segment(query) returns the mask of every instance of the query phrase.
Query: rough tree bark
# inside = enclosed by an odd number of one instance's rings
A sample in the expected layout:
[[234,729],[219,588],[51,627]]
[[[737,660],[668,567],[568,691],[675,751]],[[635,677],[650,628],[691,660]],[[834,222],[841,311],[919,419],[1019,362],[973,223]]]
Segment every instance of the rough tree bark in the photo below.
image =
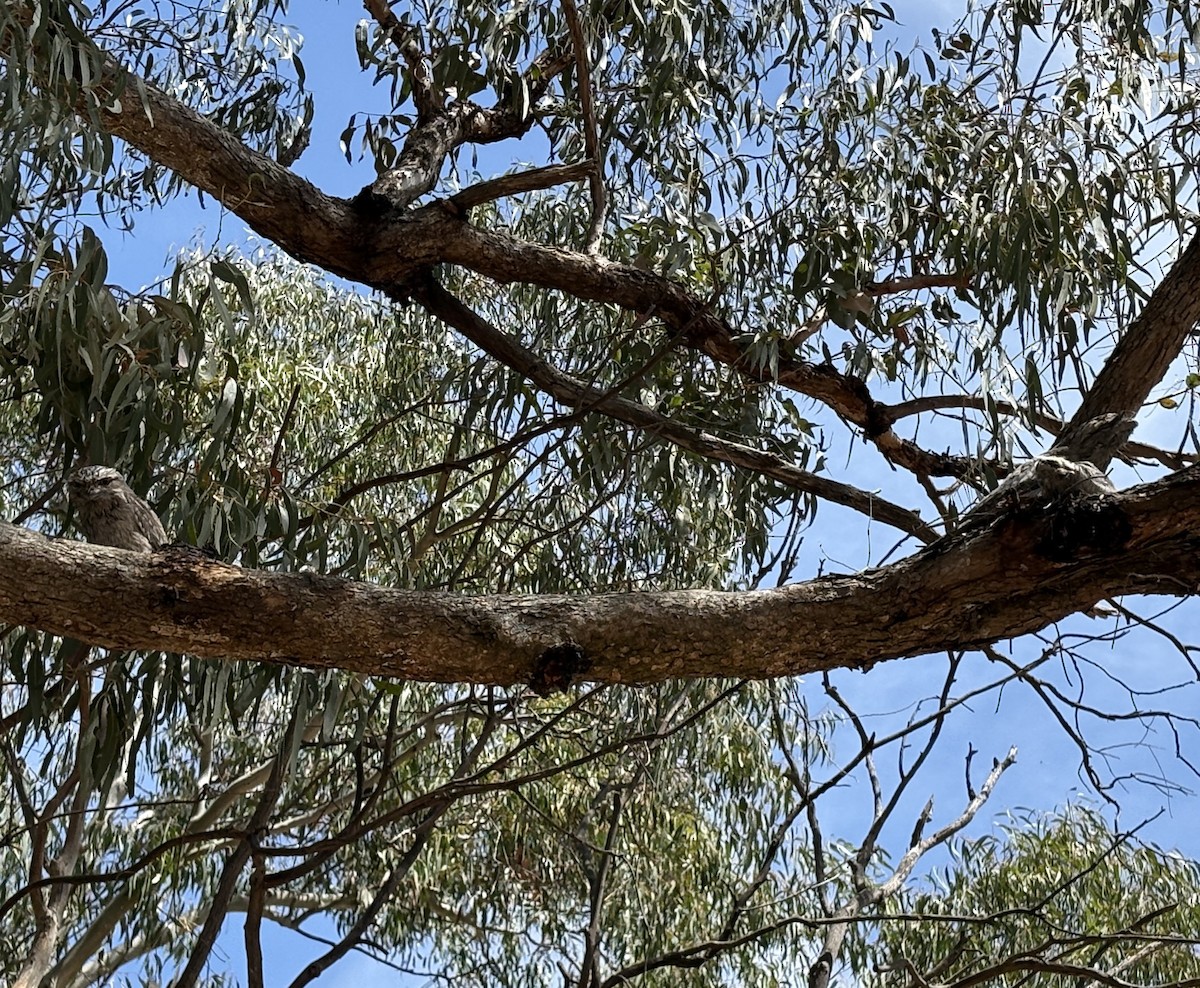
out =
[[45,537],[0,523],[0,618],[115,649],[160,649],[209,657],[329,667],[403,679],[559,686],[572,681],[647,682],[673,677],[774,677],[842,667],[865,668],[879,661],[992,642],[1029,633],[1113,595],[1130,593],[1191,594],[1200,580],[1200,466],[1110,498],[1021,511],[974,538],[949,537],[894,565],[846,576],[830,576],[774,590],[743,592],[684,591],[610,594],[473,597],[389,589],[316,575],[265,573],[214,562],[186,549],[140,554]]

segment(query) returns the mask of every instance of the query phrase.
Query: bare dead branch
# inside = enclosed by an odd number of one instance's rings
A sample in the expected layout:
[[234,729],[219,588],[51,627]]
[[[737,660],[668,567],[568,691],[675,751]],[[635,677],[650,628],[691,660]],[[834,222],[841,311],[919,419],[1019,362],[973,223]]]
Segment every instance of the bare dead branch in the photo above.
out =
[[1004,758],[997,761],[978,791],[958,817],[941,827],[930,836],[922,838],[905,853],[889,878],[877,886],[873,900],[879,902],[893,896],[907,879],[918,861],[932,848],[940,845],[967,826],[986,802],[1004,772],[1016,761],[1017,749],[1013,746]]
[[[581,678],[597,681],[644,682],[677,676],[768,677],[850,666],[863,668],[883,659],[985,643],[1033,631],[1105,598],[1127,593],[1190,593],[1200,581],[1200,554],[1195,553],[1194,532],[1200,528],[1200,469],[1193,468],[1113,496],[1107,502],[1129,521],[1129,534],[1120,552],[1084,552],[1071,562],[1047,559],[1037,549],[1050,518],[1015,519],[969,537],[952,536],[903,561],[851,576],[832,576],[774,590],[745,592],[673,591],[664,593],[469,597],[388,589],[318,575],[258,572],[174,552],[140,554],[57,539],[0,523],[0,621],[23,624],[112,648],[165,650],[207,657],[297,663],[401,678],[498,683],[528,681],[539,654],[558,642],[575,641],[591,664]],[[672,631],[683,621],[696,632],[684,643]],[[975,642],[962,641],[963,628],[970,628]]]

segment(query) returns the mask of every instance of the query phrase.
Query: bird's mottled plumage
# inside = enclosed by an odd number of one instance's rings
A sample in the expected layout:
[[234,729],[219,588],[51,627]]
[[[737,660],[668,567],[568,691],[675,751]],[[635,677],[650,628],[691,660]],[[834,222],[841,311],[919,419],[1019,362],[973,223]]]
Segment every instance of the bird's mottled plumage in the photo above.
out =
[[116,470],[103,466],[86,466],[73,471],[68,478],[69,497],[76,514],[77,524],[89,542],[135,551],[149,551],[166,543],[166,533],[158,517],[145,501],[138,497]]
[[1048,452],[1015,467],[1003,483],[979,502],[966,518],[971,527],[994,522],[1014,503],[1047,501],[1071,495],[1097,495],[1114,492],[1113,484],[1094,461],[1107,463],[1115,451],[1126,442],[1137,424],[1131,416],[1109,413],[1084,422],[1070,433],[1064,433]]

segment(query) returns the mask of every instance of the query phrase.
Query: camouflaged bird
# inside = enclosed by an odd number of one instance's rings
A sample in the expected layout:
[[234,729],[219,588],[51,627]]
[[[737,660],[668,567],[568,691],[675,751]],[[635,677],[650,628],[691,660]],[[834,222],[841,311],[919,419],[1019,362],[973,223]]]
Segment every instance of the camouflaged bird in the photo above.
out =
[[149,505],[134,492],[116,470],[103,466],[84,466],[69,474],[67,483],[70,501],[75,510],[77,524],[89,542],[128,550],[146,552],[165,544],[167,537],[161,522]]
[[1088,420],[1071,433],[1065,435],[1046,453],[1016,466],[1001,485],[978,502],[964,519],[964,526],[976,527],[995,522],[1016,505],[1051,501],[1071,495],[1091,496],[1114,493],[1115,488],[1105,473],[1094,461],[1107,462],[1113,452],[1126,442],[1136,426],[1133,416],[1109,413]]

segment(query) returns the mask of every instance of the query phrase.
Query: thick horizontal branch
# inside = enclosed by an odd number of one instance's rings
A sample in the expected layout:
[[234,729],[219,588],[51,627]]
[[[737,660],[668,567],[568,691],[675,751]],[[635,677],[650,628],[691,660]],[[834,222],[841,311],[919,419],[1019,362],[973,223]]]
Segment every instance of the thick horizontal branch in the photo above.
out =
[[1110,596],[1132,593],[1192,594],[1200,579],[1200,470],[1192,468],[1156,483],[1130,490],[1111,499],[1130,524],[1124,544],[1085,552],[1072,562],[1052,562],[1038,548],[1054,515],[1002,522],[975,538],[950,537],[894,565],[856,575],[827,577],[775,590],[745,592],[681,591],[590,595],[468,596],[392,589],[315,575],[260,572],[219,563],[182,549],[142,554],[49,538],[6,523],[0,524],[0,620],[112,648],[165,650],[215,659],[242,659],[344,670],[399,679],[506,684],[545,680],[546,662],[578,655],[574,678],[606,682],[650,682],[672,677],[777,677],[845,667],[864,668],[880,661],[991,642],[1030,633]]

